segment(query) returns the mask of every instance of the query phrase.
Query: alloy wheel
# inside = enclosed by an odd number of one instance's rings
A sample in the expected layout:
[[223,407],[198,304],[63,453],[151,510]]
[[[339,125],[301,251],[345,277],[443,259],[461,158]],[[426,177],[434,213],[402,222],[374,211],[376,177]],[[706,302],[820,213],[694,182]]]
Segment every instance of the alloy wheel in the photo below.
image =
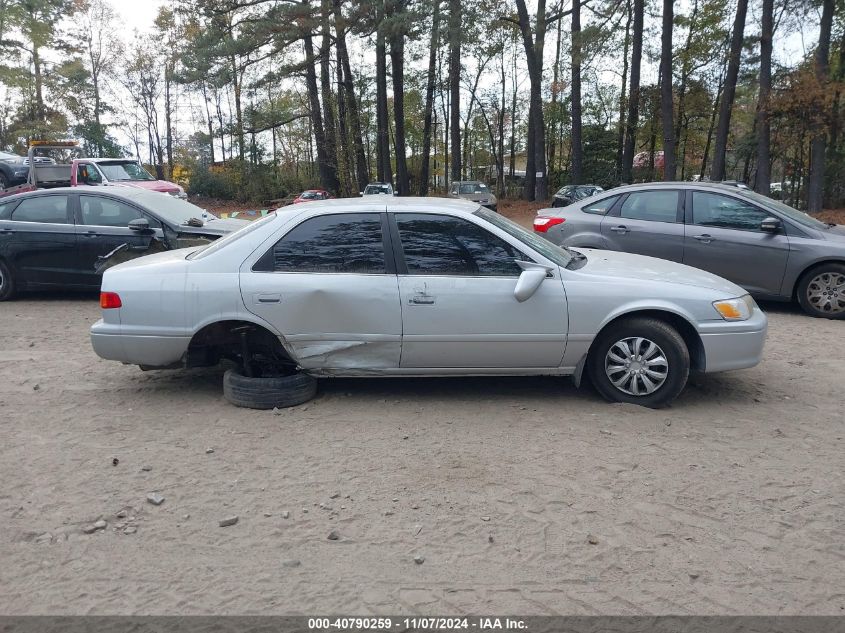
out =
[[828,314],[837,314],[845,312],[845,274],[837,272],[822,272],[811,279],[807,287],[806,293],[809,304],[820,312]]

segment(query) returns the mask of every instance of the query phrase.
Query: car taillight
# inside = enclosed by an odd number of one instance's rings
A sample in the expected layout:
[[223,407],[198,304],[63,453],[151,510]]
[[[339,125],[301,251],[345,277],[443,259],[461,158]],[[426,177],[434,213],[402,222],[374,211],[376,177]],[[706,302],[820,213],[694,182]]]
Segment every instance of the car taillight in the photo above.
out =
[[102,309],[113,309],[122,307],[122,303],[120,298],[118,294],[113,292],[100,292],[100,305]]
[[552,227],[564,223],[565,219],[561,217],[551,217],[539,216],[534,219],[533,227],[536,232],[547,232]]

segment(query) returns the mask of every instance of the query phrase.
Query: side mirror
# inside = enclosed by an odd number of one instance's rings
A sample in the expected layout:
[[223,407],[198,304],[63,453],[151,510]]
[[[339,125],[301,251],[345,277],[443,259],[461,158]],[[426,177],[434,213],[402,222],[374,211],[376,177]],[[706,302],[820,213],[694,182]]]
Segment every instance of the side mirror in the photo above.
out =
[[760,230],[764,232],[771,233],[777,233],[781,231],[782,225],[781,221],[773,217],[770,217],[763,219],[760,225]]
[[516,263],[523,269],[517,281],[514,291],[514,296],[518,302],[522,303],[532,297],[537,291],[551,269],[547,267],[531,262],[527,262],[516,260]]
[[128,223],[128,228],[133,231],[141,233],[145,233],[150,231],[149,221],[145,218],[138,218],[133,220]]

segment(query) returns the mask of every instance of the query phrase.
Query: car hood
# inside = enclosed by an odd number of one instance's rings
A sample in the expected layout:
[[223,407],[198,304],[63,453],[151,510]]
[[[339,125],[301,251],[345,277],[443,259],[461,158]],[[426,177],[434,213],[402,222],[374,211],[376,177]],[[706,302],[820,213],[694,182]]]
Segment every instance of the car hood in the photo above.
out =
[[479,193],[477,194],[460,194],[460,198],[474,202],[480,202],[495,201],[496,199],[494,194],[490,193],[486,194]]
[[188,233],[198,235],[222,236],[242,228],[251,222],[248,220],[233,218],[225,218],[221,219],[212,219],[197,227],[185,225],[180,225],[178,228],[180,233]]
[[825,237],[833,241],[840,243],[845,242],[845,225],[836,225],[825,229],[827,230],[823,229],[819,232]]
[[179,186],[171,182],[160,180],[153,181],[117,181],[113,184],[118,184],[122,186],[126,186],[164,193],[177,193],[181,191]]
[[699,269],[662,259],[622,252],[581,248],[574,248],[588,257],[586,264],[577,270],[578,272],[602,277],[622,278],[650,282],[672,283],[711,289],[723,293],[725,298],[739,297],[748,293],[741,287],[723,278]]

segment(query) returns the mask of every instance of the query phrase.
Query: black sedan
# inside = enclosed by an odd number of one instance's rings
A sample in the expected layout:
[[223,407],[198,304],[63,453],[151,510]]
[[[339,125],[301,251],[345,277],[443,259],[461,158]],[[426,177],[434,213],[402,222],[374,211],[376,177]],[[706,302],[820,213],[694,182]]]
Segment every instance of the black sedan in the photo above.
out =
[[604,191],[602,187],[595,185],[571,185],[563,187],[555,193],[551,207],[564,207],[576,202]]
[[29,166],[26,158],[5,152],[0,151],[0,190],[26,182],[29,171]]
[[0,199],[0,301],[11,298],[17,290],[56,288],[69,289],[99,289],[103,270],[116,263],[155,252],[207,243],[247,224],[246,220],[218,219],[193,204],[165,194],[127,187],[61,188],[24,193]]

